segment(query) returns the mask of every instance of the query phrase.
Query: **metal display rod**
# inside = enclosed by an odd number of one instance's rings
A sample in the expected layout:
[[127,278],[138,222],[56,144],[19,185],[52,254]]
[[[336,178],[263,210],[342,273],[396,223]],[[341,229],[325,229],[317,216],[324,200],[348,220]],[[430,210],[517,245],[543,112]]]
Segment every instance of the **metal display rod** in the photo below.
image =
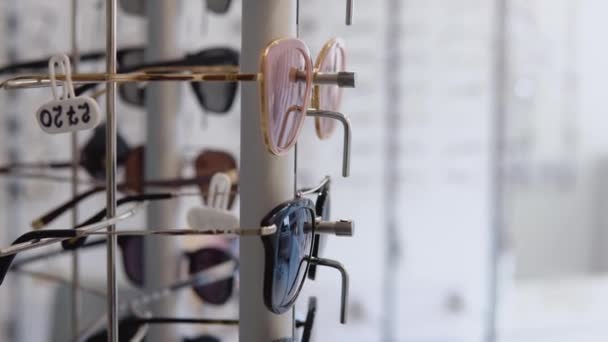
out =
[[[177,151],[176,129],[178,108],[180,100],[178,83],[170,82],[148,84],[146,97],[147,121],[146,125],[147,135],[144,163],[145,179],[168,179],[177,178],[179,171],[179,163]],[[148,45],[146,51],[146,57],[148,61],[168,60],[177,58],[179,54],[177,41],[178,33],[178,11],[180,2],[173,0],[147,0],[146,5]],[[178,259],[179,252],[175,239],[163,237],[150,237],[145,239],[144,285],[148,289],[155,289],[165,284],[169,284],[175,281],[175,270],[172,261]],[[177,201],[162,201],[162,203],[151,203],[147,211],[147,227],[174,227],[176,223]],[[151,342],[179,341],[175,326],[153,326],[145,340]],[[155,303],[151,308],[154,314],[164,316],[173,314],[176,309],[175,301],[170,298],[166,298]],[[154,191],[153,187],[146,190]]]
[[[117,169],[116,146],[117,139],[116,104],[116,93],[117,91],[116,82],[108,80],[106,84],[106,109],[107,113],[106,124],[106,174],[107,218],[113,218],[116,214],[116,173]],[[117,238],[115,234],[108,237],[107,250],[107,284],[108,338],[108,342],[119,342],[118,337],[118,312],[116,271],[116,260]],[[116,41],[117,15],[117,0],[107,0],[106,5],[106,68],[107,73],[112,74],[117,72],[117,45]],[[115,225],[108,226],[108,232],[115,232]]]
[[[74,338],[79,335],[80,326],[81,304],[80,291],[78,290],[80,286],[79,255],[78,250],[73,250],[71,264],[72,271],[71,294],[71,325],[72,335]],[[78,0],[72,0],[71,5],[71,45],[72,63],[73,71],[77,74],[79,66],[78,32]],[[78,132],[73,132],[70,137],[72,165],[71,166],[71,187],[72,197],[76,197],[79,193],[78,185],[80,162],[78,144]],[[78,207],[76,204],[71,212],[71,222],[73,227],[78,226]]]
[[[282,157],[273,156],[266,151],[260,129],[260,94],[258,85],[253,83],[241,83],[242,90],[241,109],[240,195],[241,201],[240,217],[243,226],[257,226],[266,213],[278,204],[294,197],[293,151]],[[260,237],[242,237],[240,241],[240,266],[239,331],[239,340],[249,342],[267,342],[293,337],[292,311],[277,316],[270,312],[263,303],[263,295],[264,254]],[[263,0],[253,1],[242,1],[241,72],[254,73],[259,69],[260,54],[268,43],[275,39],[296,36],[296,22],[297,0]]]

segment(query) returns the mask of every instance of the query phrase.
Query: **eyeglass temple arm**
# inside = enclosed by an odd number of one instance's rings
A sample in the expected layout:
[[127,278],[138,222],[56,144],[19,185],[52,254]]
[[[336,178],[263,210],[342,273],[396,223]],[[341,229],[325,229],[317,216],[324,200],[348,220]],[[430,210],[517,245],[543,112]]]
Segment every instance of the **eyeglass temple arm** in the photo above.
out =
[[319,117],[328,118],[342,122],[344,133],[343,154],[342,177],[349,177],[350,173],[350,166],[351,144],[351,137],[352,135],[350,121],[344,114],[338,112],[312,109],[307,110],[307,115],[313,117]]
[[16,169],[48,169],[46,168],[54,169],[58,169],[67,168],[71,166],[71,162],[45,162],[41,163],[35,162],[30,162],[28,163],[13,163],[6,165],[0,167],[0,173],[8,173]]
[[321,181],[320,183],[315,186],[311,188],[304,188],[300,189],[297,193],[298,197],[300,197],[315,194],[320,192],[325,188],[329,186],[331,182],[331,177],[329,176],[325,176]]
[[309,262],[318,266],[322,266],[326,267],[333,268],[339,271],[341,275],[341,303],[340,322],[345,325],[347,321],[347,310],[349,290],[349,276],[347,271],[343,265],[339,262],[334,260],[322,258],[314,257],[308,257]]
[[[116,202],[117,207],[128,203],[149,201],[160,200],[164,200],[169,199],[175,197],[175,195],[170,193],[153,193],[151,194],[145,194],[129,196],[124,197],[120,199]],[[79,237],[73,239],[62,241],[62,247],[65,249],[72,250],[83,246],[86,243],[87,235]],[[74,228],[76,229],[81,228],[85,226],[93,224],[102,220],[107,214],[107,210],[108,209],[104,208],[79,225]]]
[[[47,58],[9,65],[0,68],[0,74],[5,74],[18,72],[24,69],[41,69],[48,68],[48,62],[51,57],[47,57]],[[95,51],[91,52],[85,53],[79,56],[80,61],[84,61],[97,60],[103,58],[105,55],[105,51]]]
[[63,204],[38,218],[32,221],[31,226],[34,229],[40,229],[47,225],[68,210],[72,208],[79,203],[85,199],[97,193],[105,190],[105,187],[95,187],[80,194],[79,194]]
[[[71,250],[60,249],[52,252],[40,254],[25,258],[21,258],[18,260],[12,263],[11,270],[20,268],[26,265],[37,261],[46,260],[53,257],[58,256],[64,255],[71,252]],[[79,248],[85,248],[103,245],[107,243],[107,239],[101,239],[89,242]]]
[[219,325],[238,325],[240,320],[232,319],[209,319],[187,318],[172,318],[157,317],[153,318],[137,318],[132,321],[141,324],[196,324]]
[[[76,232],[77,231],[62,229],[60,230],[34,231],[30,231],[22,235],[15,239],[11,245],[12,246],[18,245],[24,243],[34,241],[38,241],[42,239],[51,238],[62,238],[75,236]],[[2,284],[7,273],[11,266],[13,261],[16,256],[16,252],[15,254],[6,255],[0,258],[0,285]]]
[[[78,195],[65,203],[32,221],[31,226],[34,229],[40,229],[47,225],[64,213],[85,199],[97,193],[105,190],[105,187],[99,186]],[[174,187],[192,185],[197,185],[200,183],[205,182],[209,183],[211,176],[196,176],[196,177],[184,179],[178,179],[156,180],[145,181],[141,184],[144,186],[167,187]],[[127,184],[119,184],[119,191],[124,190],[127,186]]]

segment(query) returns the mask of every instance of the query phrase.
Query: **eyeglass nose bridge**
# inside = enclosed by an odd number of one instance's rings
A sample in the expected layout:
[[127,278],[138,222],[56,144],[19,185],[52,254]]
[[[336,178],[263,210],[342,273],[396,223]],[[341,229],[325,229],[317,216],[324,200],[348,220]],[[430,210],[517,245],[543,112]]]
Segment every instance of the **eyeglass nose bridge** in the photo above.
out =
[[347,310],[349,290],[349,275],[347,271],[343,265],[339,262],[334,260],[322,258],[315,257],[309,256],[311,257],[307,257],[308,262],[315,265],[327,267],[335,269],[339,271],[341,275],[341,299],[340,324],[346,324],[347,320]]

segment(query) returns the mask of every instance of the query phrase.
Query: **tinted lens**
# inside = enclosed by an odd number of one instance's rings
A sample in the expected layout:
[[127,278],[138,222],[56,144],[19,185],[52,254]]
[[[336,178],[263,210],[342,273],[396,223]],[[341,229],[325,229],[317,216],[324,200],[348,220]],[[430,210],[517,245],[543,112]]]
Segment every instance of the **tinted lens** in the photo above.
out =
[[196,83],[192,83],[193,88],[202,106],[207,110],[216,113],[224,113],[229,111],[234,101],[237,87],[237,82],[198,82]]
[[227,12],[230,7],[231,3],[231,0],[207,0],[207,8],[208,10],[217,14],[223,14]]
[[145,1],[147,0],[120,0],[120,5],[123,10],[127,13],[133,15],[141,16],[145,15]]
[[267,49],[265,61],[263,68],[264,77],[263,116],[265,142],[272,153],[279,155],[286,153],[291,146],[296,142],[304,120],[310,97],[311,67],[309,54],[306,46],[300,41],[293,38],[276,42]]
[[277,222],[278,229],[276,234],[278,234],[277,253],[273,283],[273,290],[272,297],[274,306],[287,309],[297,296],[303,282],[308,266],[307,258],[310,254],[311,250],[313,233],[305,231],[305,227],[313,225],[313,215],[310,209],[303,207],[299,207],[289,211],[283,218],[281,222]]
[[[208,150],[198,155],[195,161],[196,176],[203,178],[210,177],[219,172],[225,172],[237,169],[236,161],[231,154],[221,151]],[[204,194],[208,193],[210,182],[207,180],[201,180],[198,185],[201,192]],[[230,208],[233,204],[237,193],[233,191],[230,196],[229,203]]]
[[187,342],[219,342],[221,341],[217,338],[209,335],[205,335],[201,336],[193,338],[186,338],[182,341]]
[[[119,84],[119,94],[122,100],[132,105],[139,106],[145,106],[145,88],[138,83],[130,82]],[[142,50],[138,50],[134,51],[130,51],[122,55],[120,61],[120,69],[125,70],[142,65],[145,61],[145,52]]]
[[[316,68],[321,72],[336,72],[345,71],[345,52],[340,42],[334,40],[325,46],[316,64]],[[339,111],[341,103],[342,93],[342,89],[336,85],[318,85],[318,105],[320,110]],[[328,118],[315,118],[318,137],[325,140],[334,132],[336,120]]]
[[[189,254],[189,273],[193,275],[214,266],[216,266],[232,259],[232,257],[227,253],[220,249],[210,248],[203,248],[193,253]],[[225,280],[204,286],[194,287],[194,291],[204,302],[219,305],[226,303],[232,295],[234,283],[234,278],[230,278]]]
[[136,192],[137,193],[142,193],[143,189],[144,169],[144,157],[145,151],[144,146],[138,146],[130,152],[125,164],[125,171],[126,185],[128,189]]
[[[95,128],[93,135],[82,149],[80,159],[81,157],[80,164],[87,172],[93,178],[102,180],[105,179],[105,152],[106,148],[105,144],[106,132],[106,127],[105,123]],[[130,148],[124,138],[119,134],[117,137],[117,159],[118,165],[122,165],[126,160],[130,150]]]
[[143,237],[118,237],[118,243],[122,250],[123,261],[125,272],[130,281],[132,281],[136,286],[141,287],[143,286],[144,277],[143,272],[144,267],[143,254]]

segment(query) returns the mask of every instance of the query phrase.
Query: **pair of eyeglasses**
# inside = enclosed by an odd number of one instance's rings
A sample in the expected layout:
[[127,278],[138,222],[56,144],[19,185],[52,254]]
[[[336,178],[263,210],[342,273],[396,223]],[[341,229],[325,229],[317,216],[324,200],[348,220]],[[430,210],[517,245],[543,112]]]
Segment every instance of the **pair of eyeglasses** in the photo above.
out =
[[[123,10],[127,13],[132,15],[143,16],[146,14],[146,0],[120,0],[120,5]],[[232,0],[206,0],[206,8],[211,12],[217,14],[223,14],[227,13],[231,5]]]
[[[273,154],[281,155],[287,152],[297,141],[306,116],[315,117],[315,132],[320,139],[327,139],[334,133],[336,121],[340,121],[344,127],[343,176],[349,176],[351,128],[348,119],[339,111],[342,98],[342,87],[354,87],[354,75],[346,71],[346,53],[342,39],[334,38],[325,43],[316,59],[313,70],[312,60],[308,48],[302,41],[295,39],[280,39],[269,44],[262,55],[260,71],[256,78],[260,81],[261,99],[261,127],[267,149]],[[154,65],[140,64],[128,71],[170,71],[181,65],[165,63]],[[192,82],[194,87],[197,83],[201,87],[213,87],[223,78],[227,78],[221,85],[237,87],[235,82],[227,82],[231,77],[240,77],[232,74],[217,74],[214,82]],[[130,98],[140,98],[143,106],[143,89],[134,84],[120,86],[130,93],[137,94],[138,88],[141,95],[122,96]],[[234,91],[223,91],[216,87],[216,98],[222,99],[230,98],[231,103],[234,97]],[[203,66],[199,59],[195,63],[180,66]],[[313,87],[312,82],[316,75],[317,84]],[[82,87],[82,91],[93,86],[89,85]],[[247,75],[242,75],[242,80],[246,80]],[[220,67],[217,71],[222,72]]]
[[[117,186],[120,191],[129,193],[134,195],[133,200],[121,199],[123,203],[136,201],[142,197],[137,195],[144,193],[144,188],[148,186],[160,188],[174,188],[188,186],[198,186],[201,196],[209,195],[212,178],[218,173],[226,173],[231,180],[232,186],[228,200],[228,208],[232,207],[236,199],[237,167],[235,157],[226,152],[211,150],[203,151],[197,155],[193,161],[195,176],[191,178],[184,178],[153,180],[145,180],[144,176],[145,154],[144,146],[140,146],[134,149],[128,154],[124,163],[125,167],[125,181]],[[35,229],[43,228],[85,199],[95,194],[105,191],[105,186],[96,186],[78,195],[34,220],[31,225]],[[143,199],[154,200],[154,198],[147,198]]]
[[[137,337],[142,337],[146,335],[147,331],[147,325],[152,324],[192,324],[215,325],[239,325],[239,320],[203,319],[165,318],[137,317],[133,314],[128,317],[121,319],[119,323],[120,341],[130,341]],[[316,308],[317,302],[316,297],[309,298],[307,315],[305,321],[296,320],[296,328],[303,328],[301,342],[309,342],[312,334],[312,330],[316,314]],[[183,342],[218,342],[221,340],[209,335],[204,335],[194,338],[184,338]],[[107,341],[107,329],[96,334],[85,340],[88,342],[103,342]]]
[[[137,287],[142,288],[144,284],[144,236],[118,236],[117,241],[122,253],[123,268],[128,279]],[[223,248],[210,247],[206,247],[191,251],[183,252],[182,257],[188,263],[188,275],[193,276],[214,266],[232,260],[236,261],[235,257]],[[215,305],[220,305],[224,304],[232,297],[235,284],[234,278],[233,277],[208,285],[193,287],[194,293],[205,303],[209,303]],[[17,268],[21,268],[26,265],[43,260],[48,260],[53,257],[65,254],[71,251],[62,249],[58,251],[35,256],[14,262],[12,267]],[[78,249],[86,249],[98,246],[103,246],[108,242],[104,239],[88,242]]]
[[[295,144],[303,126],[304,120],[307,115],[323,119],[339,120],[344,126],[343,175],[348,177],[350,154],[350,124],[347,118],[341,113],[323,109],[326,105],[321,103],[326,96],[319,96],[318,108],[309,110],[313,84],[320,87],[330,85],[341,87],[354,87],[354,73],[344,71],[328,72],[313,70],[309,49],[302,40],[291,38],[274,40],[264,50],[261,56],[260,69],[258,73],[250,74],[242,74],[235,71],[233,66],[199,68],[163,67],[157,72],[149,70],[123,74],[76,74],[71,76],[74,83],[98,83],[112,81],[119,83],[127,82],[168,81],[214,82],[256,81],[260,83],[261,125],[263,139],[268,151],[275,155],[285,155]],[[47,86],[50,82],[48,75],[17,77],[3,82],[2,87],[6,89],[29,87]],[[336,54],[343,54],[344,48],[332,48],[333,54],[325,53],[325,57]],[[318,132],[318,136],[327,137],[332,132]],[[319,129],[328,129],[332,125],[318,124]],[[342,63],[326,63],[338,69]],[[57,75],[56,79],[65,80],[65,76]],[[172,73],[167,71],[176,70]]]
[[[222,47],[208,48],[192,54],[186,54],[184,58],[172,60],[145,62],[145,47],[128,47],[118,50],[117,55],[118,72],[125,73],[143,70],[154,72],[169,70],[196,69],[200,67],[229,66],[235,67],[239,65],[239,53],[234,49]],[[236,96],[237,82],[191,82],[191,89],[202,108],[206,111],[219,114],[226,113],[230,110]],[[121,100],[128,104],[140,107],[145,107],[146,87],[131,83],[119,84],[118,91]],[[12,73],[37,70],[48,68],[48,58],[10,65],[0,68],[0,74]],[[100,60],[105,57],[105,51],[83,53],[80,57],[81,62]],[[87,84],[76,89],[75,92],[77,96],[96,88],[97,84]]]
[[[193,54],[188,54],[182,59],[151,62],[145,62],[145,48],[138,48],[122,49],[117,53],[118,73],[124,73],[142,71],[153,72],[185,70],[218,66],[238,66],[239,60],[239,52],[229,48],[216,47],[203,50]],[[222,114],[229,112],[236,96],[237,82],[190,82],[191,88],[196,98],[203,109],[212,113]],[[126,103],[139,107],[144,107],[146,102],[146,87],[135,83],[119,84],[118,91],[120,98]],[[77,88],[75,92],[77,96],[96,88],[98,84],[89,84]]]
[[[261,226],[276,226],[274,233],[261,236],[265,253],[264,282],[263,291],[265,306],[274,313],[281,314],[292,308],[302,288],[310,265],[330,267],[340,271],[342,279],[341,312],[340,319],[341,323],[346,323],[346,306],[349,284],[348,275],[343,265],[336,261],[313,256],[313,240],[316,234],[333,234],[339,236],[352,236],[354,228],[353,222],[344,220],[336,221],[325,221],[316,215],[315,205],[310,199],[299,197],[277,206],[266,215],[261,222]],[[198,208],[187,213],[189,226],[195,229],[202,229],[206,230],[215,228],[205,223],[214,222],[204,218],[214,213],[210,208]],[[223,215],[231,215],[229,212]]]
[[[105,124],[100,124],[94,131],[81,150],[79,164],[87,173],[91,177],[96,180],[105,180]],[[64,169],[71,168],[73,162],[69,161],[49,161],[47,162],[14,163],[0,167],[0,174],[5,174],[12,175],[27,171],[49,169]],[[127,159],[130,149],[128,144],[121,134],[117,134],[117,165],[122,166]]]
[[[231,228],[196,229],[165,229],[131,230],[109,232],[100,230],[110,225],[114,225],[134,215],[139,207],[137,206],[110,219],[103,220],[107,213],[105,208],[101,210],[83,223],[72,229],[55,229],[30,231],[19,236],[8,248],[0,249],[0,283],[1,285],[15,258],[18,253],[55,243],[61,242],[64,249],[73,249],[82,247],[89,236],[97,235],[106,236],[110,235],[123,236],[151,236],[155,235],[172,236],[222,235],[230,235],[234,236],[245,235],[262,236],[275,233],[276,229],[274,225],[249,229]],[[178,195],[167,193],[141,195],[137,202],[142,202],[174,198]],[[196,268],[191,265],[198,260],[193,258],[190,265],[191,269]],[[117,205],[122,204],[119,199]]]
[[[129,315],[133,312],[134,308],[141,308],[146,307],[165,298],[182,290],[193,287],[199,287],[211,285],[224,280],[229,279],[234,277],[238,269],[238,264],[235,259],[227,262],[222,263],[200,272],[185,280],[174,283],[169,286],[163,287],[154,291],[144,293],[127,301],[119,303],[118,308],[119,315]],[[78,337],[76,341],[88,341],[88,338],[95,335],[99,331],[104,329],[107,325],[107,314],[102,314],[90,325],[84,329]],[[226,324],[226,322],[238,322],[235,320],[209,320],[210,323],[221,324]]]

